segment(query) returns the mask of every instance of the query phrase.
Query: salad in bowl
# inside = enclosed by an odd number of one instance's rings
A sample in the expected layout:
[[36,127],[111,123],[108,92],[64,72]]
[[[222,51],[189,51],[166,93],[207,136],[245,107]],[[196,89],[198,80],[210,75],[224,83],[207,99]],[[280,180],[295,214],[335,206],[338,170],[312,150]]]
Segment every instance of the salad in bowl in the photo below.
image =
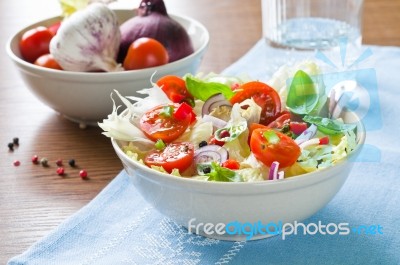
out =
[[129,158],[154,170],[182,178],[213,182],[252,182],[282,180],[331,167],[343,160],[357,148],[357,124],[344,122],[341,118],[342,105],[339,101],[338,91],[332,91],[329,98],[326,93],[321,72],[317,64],[311,61],[304,61],[292,67],[283,67],[267,82],[252,80],[246,76],[228,76],[211,73],[206,75],[165,76],[152,83],[152,88],[142,89],[143,98],[123,96],[116,90],[115,93],[127,108],[120,113],[114,101],[113,112],[99,124],[106,136],[123,142],[122,150]]

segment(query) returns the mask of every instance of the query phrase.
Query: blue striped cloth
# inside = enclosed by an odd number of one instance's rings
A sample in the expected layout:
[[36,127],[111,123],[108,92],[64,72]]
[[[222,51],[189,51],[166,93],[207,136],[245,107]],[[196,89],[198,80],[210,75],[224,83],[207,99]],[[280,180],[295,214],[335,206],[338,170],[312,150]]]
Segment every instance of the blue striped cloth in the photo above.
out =
[[[399,141],[400,125],[400,47],[362,47],[370,52],[366,68],[360,63],[356,69],[362,73],[368,73],[369,83],[365,84],[370,94],[372,120],[366,120],[370,123],[367,136],[367,147],[362,154],[360,161],[355,163],[352,173],[342,189],[330,203],[303,223],[347,223],[353,228],[379,226],[382,233],[372,233],[358,232],[353,229],[349,235],[305,235],[301,234],[288,236],[285,240],[278,236],[263,240],[240,242],[229,242],[210,239],[190,234],[184,229],[156,211],[142,199],[123,170],[95,199],[62,223],[52,232],[20,255],[11,259],[8,265],[25,264],[153,264],[183,264],[187,265],[204,264],[393,264],[400,264],[400,146]],[[266,79],[267,67],[275,57],[281,59],[288,54],[280,54],[266,45],[261,39],[252,49],[237,62],[226,69],[225,73],[236,74],[245,72],[254,78]]]

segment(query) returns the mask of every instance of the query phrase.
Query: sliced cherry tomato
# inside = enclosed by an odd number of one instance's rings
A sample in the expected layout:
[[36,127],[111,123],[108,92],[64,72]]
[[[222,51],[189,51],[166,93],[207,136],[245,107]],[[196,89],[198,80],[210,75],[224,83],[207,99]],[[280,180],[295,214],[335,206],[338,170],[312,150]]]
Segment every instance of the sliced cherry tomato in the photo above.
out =
[[164,168],[168,173],[171,173],[173,169],[177,169],[181,172],[185,170],[192,164],[194,156],[194,147],[192,143],[186,142],[182,142],[180,143],[171,143],[166,146],[162,151],[152,151],[145,157],[144,162],[147,166],[160,166]]
[[291,122],[289,123],[290,129],[294,134],[299,135],[302,133],[308,128],[307,123],[303,122]]
[[231,104],[239,103],[247,99],[252,98],[262,109],[260,120],[261,124],[267,125],[274,120],[281,110],[281,103],[280,98],[277,92],[272,88],[266,84],[262,82],[256,81],[252,81],[242,85],[238,91],[230,100]]
[[[280,163],[280,167],[284,168],[293,165],[297,160],[300,155],[301,151],[298,145],[294,141],[293,139],[282,133],[278,132],[273,129],[264,129],[260,128],[254,130],[251,136],[250,142],[250,146],[251,150],[256,158],[267,166],[270,167],[273,162],[276,161]],[[271,135],[275,137],[269,137],[266,135]]]
[[[160,105],[148,111],[141,117],[140,122],[140,127],[144,134],[151,140],[156,141],[159,139],[163,140],[166,144],[173,141],[183,134],[188,127],[191,121],[191,116],[189,115],[184,119],[176,119],[174,114],[180,105],[174,104],[167,104],[165,105]],[[172,109],[172,113],[165,113],[168,108]]]
[[281,128],[286,124],[284,123],[289,123],[291,118],[290,115],[290,113],[286,111],[283,112],[277,116],[277,118],[268,124],[268,127],[273,128]]
[[24,59],[33,64],[35,60],[42,55],[49,53],[49,45],[53,35],[46,27],[40,26],[33,29],[27,31],[23,34],[19,45],[21,54]]
[[168,75],[159,79],[156,83],[164,92],[167,96],[172,102],[177,103],[186,102],[193,106],[194,102],[194,99],[187,89],[185,81],[181,78],[182,77],[172,75]]
[[51,54],[46,54],[41,56],[33,63],[36,65],[48,68],[60,70],[64,70],[61,67]]
[[56,34],[61,25],[61,21],[60,21],[58,22],[57,22],[49,26],[48,29],[53,35],[57,35]]
[[237,161],[233,159],[229,159],[225,161],[220,165],[223,167],[233,170],[238,170],[240,167],[240,163]]
[[143,37],[136,40],[129,46],[128,51],[123,63],[123,67],[127,70],[133,70],[146,68],[158,66],[163,65],[168,63],[169,58],[168,53],[165,47],[161,43],[154,39],[145,37]]

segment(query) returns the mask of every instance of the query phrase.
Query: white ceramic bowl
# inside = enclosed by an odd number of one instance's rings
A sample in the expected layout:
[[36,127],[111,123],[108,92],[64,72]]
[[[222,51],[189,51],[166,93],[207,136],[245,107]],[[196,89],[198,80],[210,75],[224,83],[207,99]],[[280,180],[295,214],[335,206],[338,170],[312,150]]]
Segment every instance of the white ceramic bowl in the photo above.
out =
[[[289,178],[284,180],[246,183],[236,183],[208,182],[169,175],[155,171],[129,158],[120,148],[126,143],[112,139],[112,144],[124,167],[139,192],[153,207],[179,224],[188,227],[191,223],[191,231],[209,237],[225,240],[246,240],[247,234],[233,235],[228,234],[220,235],[217,230],[205,233],[204,224],[209,223],[215,225],[219,223],[227,224],[235,221],[254,224],[260,221],[264,225],[272,222],[292,223],[301,221],[311,216],[326,205],[340,189],[345,182],[351,170],[354,159],[360,151],[365,139],[365,129],[357,117],[350,112],[343,117],[346,122],[357,122],[357,148],[349,155],[347,159],[329,168],[315,172]],[[250,239],[257,239],[270,236],[259,234]],[[195,232],[196,227],[201,228]]]
[[[19,42],[23,33],[30,29],[41,25],[48,26],[60,20],[60,17],[55,17],[38,22],[23,29],[10,38],[6,48],[8,55],[17,67],[28,88],[44,103],[69,119],[84,124],[96,124],[108,115],[112,110],[112,102],[110,98],[111,92],[115,89],[125,96],[141,96],[135,91],[145,88],[151,87],[150,79],[152,74],[156,73],[153,80],[165,75],[170,74],[182,76],[187,73],[196,73],[199,67],[209,42],[209,34],[206,28],[199,22],[191,18],[183,16],[170,14],[170,16],[181,24],[187,31],[192,41],[194,48],[194,53],[177,61],[161,66],[138,70],[109,73],[91,73],[60,71],[41,67],[24,61],[21,57],[19,49]],[[133,10],[115,10],[121,24],[132,16]]]

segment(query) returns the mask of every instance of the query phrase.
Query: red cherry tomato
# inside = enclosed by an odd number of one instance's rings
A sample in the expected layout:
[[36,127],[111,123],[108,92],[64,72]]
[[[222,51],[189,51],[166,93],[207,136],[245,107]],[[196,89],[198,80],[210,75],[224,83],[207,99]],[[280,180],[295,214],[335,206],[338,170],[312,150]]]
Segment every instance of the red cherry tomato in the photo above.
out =
[[147,68],[167,64],[169,59],[168,53],[165,47],[161,43],[154,39],[150,38],[143,37],[136,40],[129,46],[128,51],[123,63],[123,67],[127,70],[133,70]]
[[168,173],[171,173],[173,169],[177,169],[181,172],[185,170],[192,164],[194,156],[194,147],[192,143],[186,142],[182,142],[180,143],[172,143],[168,144],[164,150],[160,151],[152,151],[145,157],[144,162],[148,167],[155,166],[160,166],[164,168]]
[[229,159],[225,161],[220,165],[223,167],[233,170],[238,170],[240,167],[240,163],[237,161],[233,159]]
[[49,45],[53,35],[46,27],[40,26],[39,27],[29,30],[23,34],[19,45],[21,54],[24,59],[32,64],[39,56],[49,53]]
[[289,123],[291,118],[290,115],[290,113],[286,111],[283,112],[277,116],[277,118],[268,124],[268,127],[273,128],[278,128],[278,129],[282,128],[285,123]]
[[[260,129],[255,129],[252,133],[250,141],[250,146],[251,150],[256,158],[267,166],[270,167],[273,162],[276,161],[280,163],[280,167],[284,168],[293,165],[297,160],[300,155],[301,151],[299,146],[295,143],[293,139],[282,133],[278,132],[273,129],[268,129],[258,128]],[[276,135],[273,141],[269,138],[264,135],[269,134]]]
[[182,77],[172,75],[168,75],[159,79],[156,84],[160,87],[171,101],[175,103],[187,102],[191,105],[193,105],[194,97],[188,92],[185,81],[181,78]]
[[291,122],[289,123],[290,129],[294,134],[299,135],[302,133],[308,128],[307,123],[303,122]]
[[[166,144],[173,141],[183,134],[191,122],[192,116],[190,115],[183,119],[177,119],[174,114],[175,114],[180,105],[174,104],[168,104],[164,105],[160,105],[148,111],[141,117],[140,122],[140,127],[144,134],[151,140],[156,141],[159,139],[163,140]],[[166,113],[167,108],[172,108],[172,113]]]
[[231,104],[239,103],[247,99],[252,98],[262,109],[260,120],[261,124],[267,125],[274,120],[281,110],[281,105],[280,98],[277,92],[272,88],[266,84],[258,81],[252,81],[242,85],[237,91],[238,91],[230,100]]
[[61,25],[61,21],[57,22],[49,26],[48,29],[53,35],[53,36],[56,35],[57,32]]
[[61,67],[51,54],[46,54],[41,56],[33,63],[36,65],[48,68],[60,70],[64,70]]

